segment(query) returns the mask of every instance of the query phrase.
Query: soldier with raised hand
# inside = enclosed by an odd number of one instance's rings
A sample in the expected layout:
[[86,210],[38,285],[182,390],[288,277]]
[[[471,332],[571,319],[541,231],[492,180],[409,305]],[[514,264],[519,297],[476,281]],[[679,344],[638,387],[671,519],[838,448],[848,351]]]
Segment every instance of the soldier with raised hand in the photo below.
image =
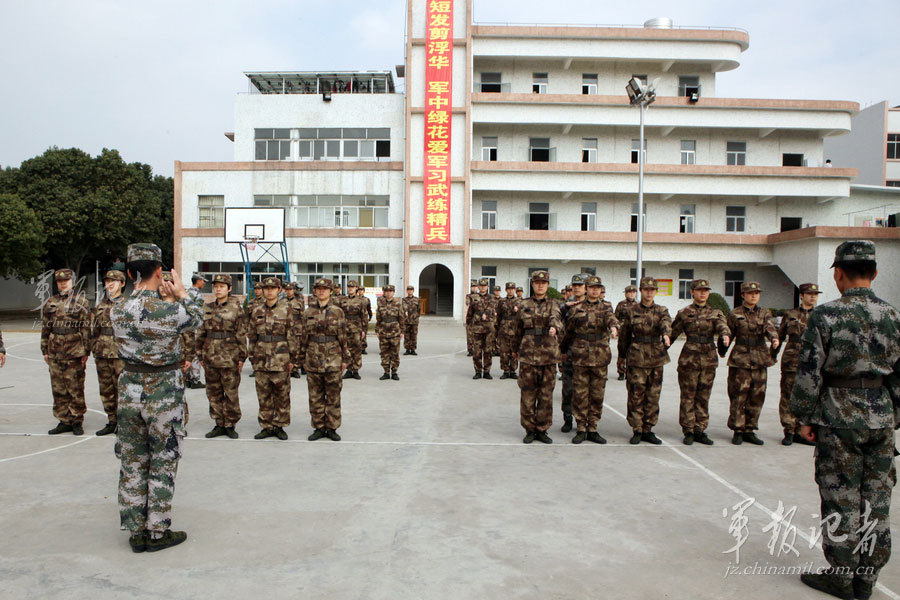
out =
[[726,347],[732,334],[728,328],[725,315],[720,310],[712,308],[707,304],[711,288],[707,279],[695,279],[691,283],[692,304],[680,310],[672,323],[671,341],[674,342],[683,332],[686,340],[679,357],[677,370],[680,392],[679,424],[682,428],[684,445],[692,445],[694,441],[706,445],[714,445],[706,433],[709,421],[708,405],[718,363],[716,351],[716,335]]
[[203,306],[203,323],[198,332],[196,349],[206,374],[206,392],[210,408],[210,417],[216,425],[205,436],[209,438],[225,435],[232,439],[238,438],[235,427],[241,416],[239,397],[239,387],[243,365],[247,358],[246,343],[248,316],[238,299],[230,295],[233,283],[229,274],[217,274],[212,277],[214,298]]
[[[466,296],[464,306],[467,314],[472,303],[478,295],[479,291],[478,284],[478,280],[473,279],[470,283],[470,291]],[[467,350],[467,356],[473,356],[473,336],[468,319],[464,319],[464,323],[466,332]]]
[[89,305],[82,295],[74,291],[74,272],[70,269],[59,269],[53,274],[59,292],[47,299],[42,308],[41,352],[45,361],[49,366],[53,403],[53,415],[59,422],[56,427],[48,431],[49,435],[71,432],[75,435],[83,435],[83,419],[87,409],[84,396],[85,368],[91,349],[91,313]]
[[474,379],[492,379],[490,372],[492,361],[491,335],[496,323],[496,306],[492,294],[488,293],[489,281],[486,277],[478,281],[479,293],[469,302],[466,318],[466,322],[472,335],[473,362],[475,371]]
[[[182,366],[181,370],[185,377],[185,388],[188,388],[187,382],[189,370],[193,361],[196,357],[196,329],[192,329],[182,331],[180,340],[181,348],[180,362]],[[176,302],[178,301],[174,294],[174,279],[170,271],[163,271],[162,276],[163,281],[173,285],[165,286],[161,285],[158,290],[161,299],[167,302]],[[191,294],[190,288],[186,288],[187,298],[202,309],[203,303],[202,297]],[[184,417],[185,437],[187,434],[187,427],[189,420],[189,406],[186,400],[184,400]],[[182,388],[180,396],[184,397],[184,391]]]
[[347,285],[348,295],[341,307],[346,321],[346,334],[348,350],[348,357],[347,366],[342,379],[361,379],[359,372],[361,365],[361,352],[368,326],[367,299],[358,293],[358,286],[356,280],[350,280]]
[[315,299],[304,312],[301,325],[300,356],[306,366],[310,415],[313,432],[307,439],[313,441],[326,437],[334,442],[342,440],[337,431],[341,424],[341,405],[342,373],[347,367],[350,356],[347,338],[347,323],[343,310],[332,301],[332,280],[321,278],[314,283]]
[[404,340],[405,355],[416,355],[418,329],[421,305],[420,300],[414,293],[414,288],[411,284],[406,287],[406,296],[402,300],[405,317]]
[[[752,281],[741,284],[742,305],[733,309],[727,318],[727,325],[732,334],[731,342],[735,345],[728,359],[728,392],[730,403],[728,426],[733,432],[732,444],[739,445],[745,441],[757,445],[765,444],[755,433],[765,397],[767,382],[767,369],[775,363],[766,344],[766,339],[770,339],[772,350],[776,350],[780,344],[773,315],[769,310],[758,306],[762,289],[758,282]],[[722,355],[728,348],[727,343],[723,348]]]
[[[624,289],[625,299],[619,302],[616,306],[614,314],[620,323],[624,322],[627,310],[635,305],[638,291],[636,285],[629,285]],[[626,368],[626,355],[627,353],[624,336],[619,336],[617,348],[618,353],[616,367],[619,381],[625,380]]]
[[[298,322],[305,308],[305,303],[302,294],[297,294],[298,284],[294,282],[284,282],[283,287],[284,297],[292,310],[295,320]],[[303,372],[302,369],[296,362],[291,372],[291,378],[300,378]]]
[[114,305],[124,301],[123,291],[125,284],[125,276],[122,271],[108,270],[104,278],[105,296],[93,310],[91,326],[91,350],[94,356],[99,386],[99,392],[108,421],[107,425],[95,433],[98,437],[115,433],[117,426],[118,381],[123,365],[118,353],[118,349],[110,319],[110,311]]
[[[789,446],[795,442],[805,445],[814,445],[799,434],[799,426],[797,420],[790,411],[789,403],[798,367],[799,354],[801,347],[801,338],[806,329],[810,313],[816,305],[821,292],[818,285],[813,283],[804,283],[799,286],[800,296],[800,306],[788,311],[783,315],[778,331],[778,335],[783,351],[781,365],[779,415],[784,434],[782,445]],[[772,358],[777,360],[778,348],[772,351]]]
[[607,379],[608,366],[611,361],[610,336],[616,337],[618,333],[618,322],[611,309],[600,300],[601,279],[590,274],[578,285],[573,281],[573,290],[577,296],[579,287],[587,287],[587,297],[575,304],[567,307],[565,318],[565,333],[561,345],[564,366],[568,361],[573,367],[573,397],[572,408],[578,430],[572,441],[575,445],[587,440],[603,445],[607,442],[597,431],[598,423],[601,419]]
[[659,400],[663,378],[663,367],[670,362],[667,349],[671,344],[671,319],[666,308],[655,303],[655,297],[658,290],[657,280],[652,277],[643,277],[640,281],[641,301],[628,308],[621,326],[621,333],[626,351],[627,401],[627,420],[633,431],[630,443],[637,444],[643,441],[658,445],[663,442],[651,431],[658,421]]
[[819,488],[822,521],[830,523],[828,534],[822,537],[823,554],[832,569],[820,574],[802,574],[801,579],[806,585],[841,598],[869,599],[881,569],[887,564],[891,552],[890,511],[892,489],[896,482],[894,459],[894,431],[900,423],[900,311],[876,296],[870,286],[878,273],[874,242],[862,240],[842,242],[835,251],[833,279],[842,296],[811,311],[803,337],[789,408],[800,424],[800,435],[815,445],[815,479]]
[[514,282],[507,282],[505,287],[507,296],[501,300],[498,306],[498,339],[500,350],[500,364],[503,372],[500,379],[516,379],[518,366],[513,356],[515,350],[513,346],[515,334],[516,317],[521,303],[515,296],[516,286]]
[[[178,462],[182,455],[184,432],[184,379],[181,367],[181,334],[200,325],[202,318],[201,305],[191,302],[176,272],[172,283],[162,281],[161,250],[154,243],[129,244],[126,267],[129,277],[135,281],[135,291],[128,299],[113,306],[110,316],[123,366],[119,384],[118,429],[117,452],[121,460],[118,495],[121,528],[130,532],[129,544],[134,552],[162,550],[181,543],[188,537],[184,531],[171,531],[172,501]],[[178,302],[167,302],[159,296],[161,290],[176,298]]]
[[[565,350],[561,349],[562,359],[560,365],[562,385],[562,398],[561,407],[564,421],[560,431],[567,433],[571,431],[573,426],[573,418],[572,407],[574,391],[573,377],[574,369],[571,357],[566,355]],[[567,316],[572,309],[585,300],[586,292],[584,276],[579,273],[572,276],[571,284],[565,288],[572,293],[568,300],[561,304],[560,313],[563,324],[567,324]],[[562,341],[563,335],[558,336]]]
[[286,298],[280,299],[281,283],[279,278],[267,275],[262,281],[263,302],[255,306],[250,314],[247,330],[250,360],[256,373],[255,382],[259,405],[258,420],[261,430],[253,437],[258,440],[276,436],[279,440],[288,440],[288,435],[284,430],[291,422],[290,376],[295,364],[299,363],[299,341],[295,334],[298,323],[294,311]]
[[[189,351],[191,363],[187,372],[186,382],[186,386],[191,389],[201,389],[205,388],[203,372],[199,357],[195,351],[196,343],[195,339]],[[193,272],[191,279],[192,286],[186,290],[189,296],[193,301],[203,304],[203,290],[207,282],[206,277],[198,272]],[[196,336],[196,331],[192,331],[192,335]]]
[[382,287],[383,295],[378,301],[375,330],[379,340],[381,359],[381,363],[384,373],[379,380],[400,380],[397,372],[399,365],[399,347],[405,324],[405,317],[401,301],[394,297],[395,289],[394,285],[386,285]]
[[526,432],[523,443],[530,444],[536,439],[548,445],[553,442],[546,432],[552,424],[552,396],[556,378],[556,367],[560,357],[558,334],[563,333],[559,305],[547,297],[550,279],[546,269],[533,272],[531,282],[534,295],[523,301],[518,312],[514,342],[515,353],[513,358],[521,363],[518,383],[520,390],[520,421]]

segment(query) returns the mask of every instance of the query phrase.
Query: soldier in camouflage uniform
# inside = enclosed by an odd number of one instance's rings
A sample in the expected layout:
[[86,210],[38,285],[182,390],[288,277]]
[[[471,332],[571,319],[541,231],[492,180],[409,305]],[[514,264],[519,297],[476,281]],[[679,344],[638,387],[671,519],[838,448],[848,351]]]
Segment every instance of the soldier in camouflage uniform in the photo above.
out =
[[294,366],[299,363],[299,341],[295,333],[298,323],[294,310],[286,298],[278,299],[281,288],[280,278],[268,276],[262,280],[263,302],[255,306],[251,312],[247,329],[250,360],[256,373],[255,382],[259,405],[258,420],[261,430],[254,439],[263,439],[274,436],[281,440],[288,440],[288,435],[283,429],[290,425],[291,415],[290,388],[290,376]]
[[337,431],[341,424],[341,405],[342,373],[347,367],[350,356],[347,338],[347,323],[344,313],[331,299],[332,284],[330,280],[322,278],[315,281],[314,290],[316,298],[305,311],[302,318],[300,347],[301,357],[306,366],[308,387],[309,407],[313,432],[307,439],[314,441],[324,437],[339,442],[341,438]]
[[[305,303],[302,294],[298,294],[298,284],[294,282],[284,282],[283,287],[285,298],[292,310],[295,318],[298,323],[301,315],[305,308]],[[291,375],[292,378],[300,378],[304,372],[302,366],[295,363]]]
[[[783,348],[781,367],[779,415],[784,432],[782,445],[789,446],[795,442],[805,445],[813,445],[799,435],[799,426],[795,417],[791,414],[789,404],[797,369],[801,337],[805,330],[810,313],[817,303],[820,291],[818,285],[813,283],[804,283],[799,286],[800,294],[800,306],[788,311],[783,315],[778,330],[778,335],[781,345],[779,349]],[[778,349],[772,351],[772,360],[777,360]]]
[[[184,433],[184,380],[181,368],[181,334],[200,325],[202,321],[202,305],[191,301],[176,274],[173,283],[162,282],[161,251],[155,244],[131,244],[127,252],[129,278],[135,279],[135,292],[126,300],[113,306],[110,316],[124,369],[119,381],[118,436],[116,447],[121,460],[118,495],[121,528],[130,532],[129,544],[134,552],[161,550],[182,543],[187,537],[184,532],[171,530],[171,507],[178,461],[181,457]],[[167,302],[158,295],[160,289],[177,298],[177,302]]]
[[516,297],[519,301],[524,299],[523,293],[524,295],[524,290],[521,286],[517,286],[516,291]]
[[711,288],[707,279],[695,279],[691,283],[692,304],[682,309],[677,313],[672,325],[671,341],[674,342],[683,332],[686,340],[679,357],[677,370],[680,392],[679,424],[682,428],[684,445],[691,445],[694,441],[706,445],[714,444],[705,432],[709,422],[708,405],[718,363],[716,351],[716,335],[726,347],[730,341],[731,332],[728,328],[725,315],[719,310],[710,307],[707,303]]
[[506,282],[506,288],[507,296],[500,301],[497,312],[498,316],[498,334],[500,349],[500,362],[503,373],[499,379],[517,378],[518,363],[512,359],[515,349],[513,345],[514,341],[516,317],[521,303],[515,296],[516,286],[514,282]]
[[599,299],[610,311],[614,310],[611,302],[605,299],[606,290],[605,286],[601,284],[600,287],[600,294]]
[[791,412],[800,424],[800,435],[815,444],[815,478],[821,498],[820,514],[834,526],[821,538],[825,557],[834,571],[800,576],[805,584],[838,597],[869,599],[881,569],[887,564],[891,550],[890,513],[891,497],[896,478],[893,456],[894,432],[900,422],[900,312],[873,294],[871,283],[877,274],[874,243],[860,240],[844,242],[835,250],[834,279],[842,297],[812,310],[804,333],[790,404]]
[[[620,323],[624,322],[626,311],[635,304],[638,290],[636,286],[632,285],[627,285],[624,291],[625,299],[619,302],[615,309],[615,316]],[[625,380],[626,366],[626,350],[624,344],[625,343],[624,336],[619,336],[617,346],[617,350],[618,354],[616,363],[618,379],[620,381]]]
[[[572,405],[574,392],[573,375],[574,369],[571,356],[566,356],[565,350],[560,350],[565,359],[560,365],[562,388],[562,401],[561,406],[564,422],[561,428],[562,432],[567,433],[571,431],[573,424]],[[571,298],[560,306],[560,317],[563,324],[567,324],[567,318],[569,311],[585,300],[586,291],[584,278],[582,274],[577,274],[572,277],[572,282],[566,288],[571,290]],[[562,340],[564,335],[559,335]]]
[[381,363],[384,373],[379,379],[384,380],[390,379],[399,380],[397,372],[399,365],[399,347],[405,323],[405,315],[400,299],[394,297],[395,289],[394,285],[386,285],[382,287],[383,295],[378,301],[375,332],[379,339],[381,359]]
[[[470,306],[474,300],[478,295],[478,280],[473,279],[470,283],[470,291],[466,296],[464,306],[467,315]],[[473,336],[467,319],[464,319],[466,333],[467,349],[467,356],[473,356]]]
[[[191,364],[187,373],[186,380],[186,387],[193,389],[201,389],[205,388],[203,372],[199,356],[195,353],[196,339],[195,339],[189,352],[191,356]],[[199,272],[194,272],[191,278],[192,285],[187,291],[188,295],[193,301],[203,303],[203,298],[202,291],[207,282],[206,278]],[[196,329],[191,333],[196,337]]]
[[495,313],[497,317],[493,327],[490,342],[491,351],[493,357],[500,357],[499,334],[499,306],[502,299],[500,286],[494,286],[493,291],[493,297],[495,309]]
[[[744,282],[741,287],[743,305],[733,309],[727,318],[727,325],[732,334],[733,349],[728,359],[728,392],[730,403],[728,427],[734,431],[732,443],[738,446],[744,441],[757,445],[765,443],[754,433],[758,426],[758,420],[765,398],[768,367],[775,363],[765,343],[767,337],[775,350],[780,345],[774,319],[769,310],[758,306],[761,290],[759,282]],[[729,347],[724,344],[724,351]]]
[[405,315],[404,341],[405,355],[416,355],[418,329],[421,305],[419,298],[414,295],[414,288],[411,284],[406,287],[407,295],[402,299],[402,303]]
[[531,281],[534,295],[523,301],[517,314],[514,342],[515,353],[513,357],[520,365],[518,384],[520,388],[520,422],[526,432],[523,442],[529,445],[536,439],[547,445],[553,442],[546,432],[552,424],[552,398],[556,377],[556,367],[560,359],[558,334],[562,334],[563,325],[561,321],[559,305],[546,296],[549,285],[549,274],[545,269],[533,272]]
[[469,302],[466,318],[466,322],[471,332],[473,344],[473,361],[475,372],[473,379],[493,379],[490,373],[492,362],[491,336],[497,321],[497,314],[496,305],[492,294],[488,293],[489,282],[487,278],[481,278],[478,283],[479,293]]
[[348,296],[342,307],[346,321],[346,334],[349,357],[347,363],[347,367],[343,376],[344,379],[361,379],[359,372],[361,365],[361,353],[368,327],[369,315],[367,311],[368,305],[368,299],[358,293],[357,281],[351,280],[348,284]]
[[104,278],[105,296],[93,310],[91,332],[91,350],[94,356],[99,386],[99,392],[108,420],[107,425],[95,433],[98,437],[116,432],[117,423],[118,380],[122,370],[122,365],[109,316],[111,308],[124,300],[122,293],[125,283],[124,272],[116,270],[108,270]]
[[573,411],[577,426],[577,433],[571,443],[579,444],[586,440],[605,445],[606,441],[597,431],[597,426],[602,414],[608,367],[612,357],[608,339],[617,336],[619,324],[612,310],[600,300],[601,279],[590,274],[580,286],[573,281],[573,291],[578,295],[578,287],[587,287],[587,298],[567,308],[565,318],[565,334],[560,347],[564,357],[563,364],[570,363],[573,367]]
[[637,444],[643,441],[658,445],[662,442],[651,430],[658,423],[659,409],[659,399],[663,377],[663,367],[670,362],[667,351],[670,345],[671,319],[667,309],[654,301],[658,288],[656,278],[645,277],[640,280],[641,300],[628,307],[624,312],[624,321],[621,325],[621,336],[624,340],[627,370],[628,413],[627,420],[633,431],[630,443]]
[[246,345],[248,318],[238,299],[230,295],[232,280],[229,274],[215,274],[213,278],[214,299],[204,305],[202,326],[198,332],[196,349],[206,373],[206,392],[210,407],[210,417],[215,423],[214,428],[205,435],[208,439],[226,434],[231,440],[238,437],[235,426],[241,417],[241,412],[238,393],[242,367],[248,356]]
[[[251,312],[257,305],[261,304],[264,300],[262,292],[261,280],[257,280],[253,285],[253,294],[246,297],[244,301],[244,308],[248,321]],[[255,372],[251,367],[251,371],[248,377],[255,378]]]
[[59,269],[54,274],[59,293],[50,297],[42,307],[41,353],[49,366],[53,401],[53,416],[59,420],[58,425],[49,431],[50,435],[71,432],[75,435],[83,435],[82,425],[86,407],[84,394],[85,366],[91,350],[91,311],[88,303],[81,294],[74,291],[74,272],[70,269]]
[[[196,329],[182,331],[180,338],[181,354],[180,358],[181,370],[185,378],[185,388],[187,388],[187,380],[189,371],[194,360],[200,361],[196,357]],[[162,271],[162,280],[171,284],[170,286],[160,286],[158,290],[161,299],[167,302],[176,302],[178,301],[174,294],[174,280],[170,271]],[[195,303],[202,308],[203,304],[202,297],[192,295],[189,287],[186,291],[188,297],[188,301]],[[184,435],[187,436],[187,427],[189,419],[189,406],[186,400],[184,402],[184,423],[185,431]]]
[[[365,296],[365,287],[360,286],[358,290],[357,295],[364,301],[366,312],[366,316],[364,320],[362,343],[362,349],[361,354],[363,355],[367,354],[367,336],[369,325],[374,314],[371,306],[371,302],[368,297]],[[358,367],[355,367],[355,372],[358,376]]]

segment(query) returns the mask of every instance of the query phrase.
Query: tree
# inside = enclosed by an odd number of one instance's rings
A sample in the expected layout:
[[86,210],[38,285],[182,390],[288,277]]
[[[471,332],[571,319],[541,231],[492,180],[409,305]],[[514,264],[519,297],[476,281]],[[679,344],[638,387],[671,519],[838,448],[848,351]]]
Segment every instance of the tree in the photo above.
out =
[[15,276],[23,280],[38,276],[41,272],[43,265],[41,259],[44,252],[43,244],[45,238],[40,221],[35,213],[15,194],[0,194],[0,276]]

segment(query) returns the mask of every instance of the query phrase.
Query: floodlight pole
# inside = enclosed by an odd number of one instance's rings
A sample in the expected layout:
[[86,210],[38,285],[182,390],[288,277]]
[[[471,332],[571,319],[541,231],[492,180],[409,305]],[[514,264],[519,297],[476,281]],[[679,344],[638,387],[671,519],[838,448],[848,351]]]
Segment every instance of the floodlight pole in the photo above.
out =
[[645,159],[644,144],[644,128],[645,110],[655,99],[655,90],[637,78],[632,78],[626,87],[632,105],[638,104],[640,108],[640,125],[638,154],[639,174],[638,199],[637,232],[636,281],[639,283],[642,276],[643,268],[642,250],[643,242],[644,218],[643,188],[644,178],[644,163]]

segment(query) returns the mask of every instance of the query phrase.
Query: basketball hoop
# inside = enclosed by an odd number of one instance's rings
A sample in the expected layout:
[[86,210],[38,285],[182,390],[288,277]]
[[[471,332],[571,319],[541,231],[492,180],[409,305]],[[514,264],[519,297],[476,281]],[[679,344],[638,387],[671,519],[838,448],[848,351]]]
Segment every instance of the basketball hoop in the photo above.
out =
[[259,238],[256,236],[247,236],[246,240],[244,243],[245,248],[249,251],[254,251]]

